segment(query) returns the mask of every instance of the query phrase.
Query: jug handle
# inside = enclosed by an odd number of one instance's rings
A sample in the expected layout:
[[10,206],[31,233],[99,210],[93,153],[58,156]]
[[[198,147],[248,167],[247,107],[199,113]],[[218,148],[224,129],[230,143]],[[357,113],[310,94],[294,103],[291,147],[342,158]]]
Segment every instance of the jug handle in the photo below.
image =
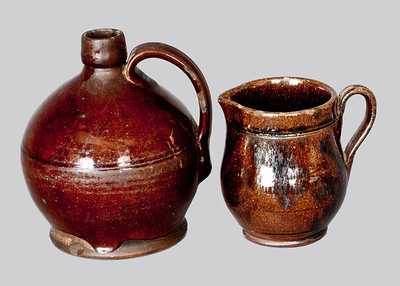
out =
[[376,99],[372,91],[366,87],[359,85],[350,85],[342,90],[339,95],[338,105],[339,117],[341,121],[343,119],[343,115],[345,111],[345,106],[348,99],[352,96],[356,94],[362,95],[364,97],[366,104],[366,109],[363,121],[361,123],[355,133],[351,138],[347,145],[343,154],[344,159],[347,171],[347,174],[349,174],[351,169],[355,153],[370,131],[371,127],[372,127],[376,117]]
[[197,145],[199,149],[200,156],[199,160],[200,166],[199,177],[199,181],[203,180],[211,173],[211,164],[209,152],[209,141],[211,130],[212,113],[211,104],[211,98],[209,89],[205,79],[202,73],[195,63],[185,54],[179,50],[166,44],[154,42],[150,42],[139,45],[133,49],[124,68],[123,73],[126,79],[133,84],[138,86],[142,86],[140,78],[135,71],[135,67],[142,61],[149,58],[157,58],[165,60],[175,65],[183,71],[190,79],[196,91],[200,110],[199,129],[197,140]]

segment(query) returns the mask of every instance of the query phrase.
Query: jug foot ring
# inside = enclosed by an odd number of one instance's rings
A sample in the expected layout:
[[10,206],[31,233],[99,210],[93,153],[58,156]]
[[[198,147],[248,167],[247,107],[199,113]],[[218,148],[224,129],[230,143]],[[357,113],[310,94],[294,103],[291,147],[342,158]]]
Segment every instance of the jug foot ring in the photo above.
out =
[[69,254],[81,257],[100,259],[122,259],[136,257],[158,252],[173,246],[181,240],[182,240],[186,233],[187,229],[187,223],[185,218],[183,222],[179,227],[169,234],[165,236],[149,240],[129,240],[125,241],[116,249],[114,251],[101,253],[95,250],[92,245],[85,240],[76,236],[63,232],[54,228],[50,229],[50,237],[54,245],[59,249]]
[[243,231],[245,238],[252,242],[262,245],[266,246],[277,247],[298,247],[307,245],[315,242],[319,240],[324,237],[327,232],[327,228],[317,232],[311,232],[298,234],[280,235],[260,234],[244,230]]

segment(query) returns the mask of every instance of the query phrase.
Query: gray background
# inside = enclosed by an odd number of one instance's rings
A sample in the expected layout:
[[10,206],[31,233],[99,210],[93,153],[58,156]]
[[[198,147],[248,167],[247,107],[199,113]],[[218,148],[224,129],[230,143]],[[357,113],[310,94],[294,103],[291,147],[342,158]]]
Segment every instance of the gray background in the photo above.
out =
[[[88,282],[93,285],[150,284],[202,285],[209,284],[311,284],[366,283],[386,285],[399,285],[399,230],[398,214],[399,191],[397,183],[399,158],[398,151],[399,99],[399,8],[394,1],[236,1],[180,1],[113,1],[2,1],[0,9],[1,77],[1,194],[0,207],[1,229],[0,284],[83,285]],[[49,225],[31,200],[22,176],[19,159],[19,148],[24,128],[35,109],[57,87],[80,71],[80,34],[86,30],[99,27],[114,27],[124,30],[129,49],[140,43],[151,41],[167,42],[186,52],[201,68],[210,86],[214,108],[214,118],[211,145],[213,173],[200,187],[187,214],[189,230],[185,240],[167,251],[146,257],[121,261],[96,261],[67,256],[53,247],[48,237]],[[318,79],[329,84],[338,91],[349,84],[358,83],[366,85],[375,92],[378,102],[378,115],[374,128],[356,155],[345,201],[324,239],[310,246],[294,249],[276,249],[255,245],[242,238],[241,229],[225,207],[219,184],[219,172],[225,140],[225,121],[216,99],[220,93],[243,82],[272,75],[297,75]],[[141,65],[143,70],[180,98],[197,117],[198,109],[192,86],[186,77],[174,66],[158,60],[150,60]],[[348,104],[345,119],[343,142],[347,142],[364,114],[364,102],[356,96]]]

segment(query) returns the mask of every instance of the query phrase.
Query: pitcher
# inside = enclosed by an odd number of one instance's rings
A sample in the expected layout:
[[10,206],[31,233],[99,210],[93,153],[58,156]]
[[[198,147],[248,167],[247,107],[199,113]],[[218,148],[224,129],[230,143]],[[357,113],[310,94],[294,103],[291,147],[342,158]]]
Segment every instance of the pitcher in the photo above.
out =
[[[325,235],[329,223],[335,215],[343,202],[354,156],[356,151],[372,127],[376,113],[376,102],[373,93],[365,87],[357,85],[348,86],[337,96],[334,90],[324,83],[309,79],[293,77],[277,77],[258,80],[247,83],[223,93],[219,98],[227,123],[227,139],[221,173],[222,190],[227,206],[243,228],[244,235],[248,239],[259,244],[284,247],[305,245],[316,241]],[[366,111],[364,120],[343,152],[340,142],[343,114],[347,100],[354,94],[361,94],[366,100]]]

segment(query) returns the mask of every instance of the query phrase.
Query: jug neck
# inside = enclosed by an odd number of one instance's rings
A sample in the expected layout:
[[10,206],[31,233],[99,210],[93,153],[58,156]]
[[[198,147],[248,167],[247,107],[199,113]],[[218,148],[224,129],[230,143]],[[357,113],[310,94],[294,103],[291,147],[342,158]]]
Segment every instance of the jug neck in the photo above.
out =
[[127,56],[127,52],[124,34],[122,31],[115,29],[94,29],[83,33],[81,40],[81,58],[83,63],[87,66],[95,68],[109,68],[121,66],[126,63]]

